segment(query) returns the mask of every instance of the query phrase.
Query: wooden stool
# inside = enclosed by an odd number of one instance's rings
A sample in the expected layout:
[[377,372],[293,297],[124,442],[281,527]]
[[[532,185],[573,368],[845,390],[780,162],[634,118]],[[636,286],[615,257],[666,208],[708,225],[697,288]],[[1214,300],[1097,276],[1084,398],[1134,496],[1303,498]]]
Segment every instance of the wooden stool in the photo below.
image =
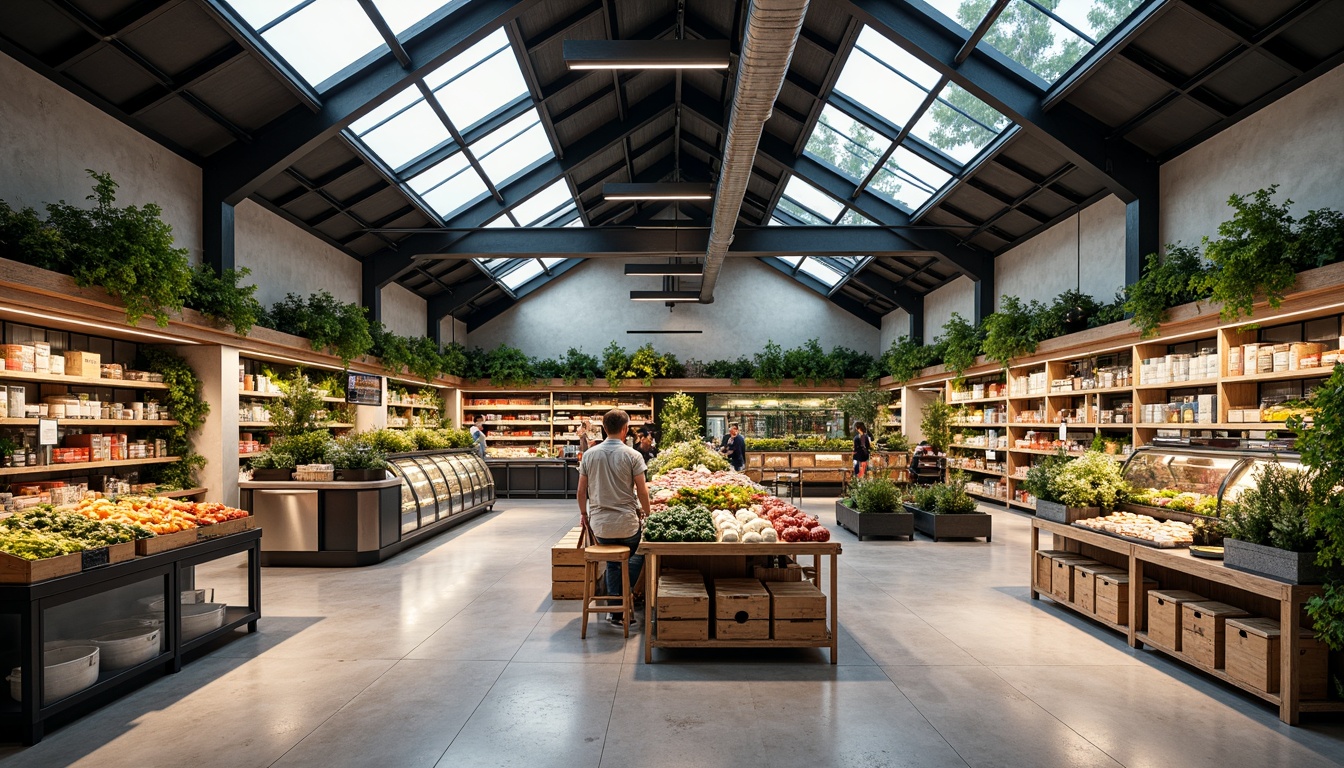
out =
[[[629,638],[629,627],[633,611],[631,594],[632,589],[629,583],[629,559],[631,552],[629,547],[618,545],[593,545],[585,548],[585,581],[581,628],[581,639],[585,639],[589,615],[593,613],[621,613],[624,617],[624,636]],[[621,562],[621,574],[622,594],[618,596],[594,596],[594,583],[598,575],[598,563],[605,565],[609,562]]]

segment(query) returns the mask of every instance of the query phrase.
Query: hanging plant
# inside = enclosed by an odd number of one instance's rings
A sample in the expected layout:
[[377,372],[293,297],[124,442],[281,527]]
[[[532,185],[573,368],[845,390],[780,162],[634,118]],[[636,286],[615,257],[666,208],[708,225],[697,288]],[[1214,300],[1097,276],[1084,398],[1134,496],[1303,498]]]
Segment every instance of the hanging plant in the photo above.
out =
[[432,381],[444,371],[445,365],[438,345],[431,339],[425,336],[420,336],[410,340],[409,344],[411,359],[409,369],[412,374],[428,383]]
[[1017,296],[1006,295],[1001,297],[999,310],[986,317],[983,323],[985,338],[983,344],[984,353],[987,358],[998,363],[1004,368],[1008,368],[1012,360],[1030,354],[1037,349],[1037,341],[1033,333],[1037,317],[1045,308],[1038,302],[1032,301],[1030,305],[1024,304]]
[[976,359],[982,352],[983,334],[981,330],[962,317],[959,313],[953,312],[949,320],[943,327],[943,335],[937,340],[943,351],[943,361],[954,374],[954,381],[960,382],[965,371],[975,365]]
[[1198,249],[1177,243],[1167,245],[1165,255],[1149,254],[1140,280],[1127,289],[1124,310],[1132,316],[1131,323],[1140,329],[1141,338],[1147,339],[1156,335],[1161,323],[1167,319],[1169,308],[1208,297],[1207,286],[1208,268],[1201,258]]
[[442,372],[449,376],[464,377],[468,367],[468,354],[466,348],[458,342],[452,342],[442,347],[441,354]]
[[352,360],[369,352],[374,345],[365,309],[357,304],[342,302],[325,290],[304,298],[292,293],[287,294],[284,300],[273,305],[269,318],[276,330],[307,338],[315,351],[329,349],[347,365]]
[[169,454],[179,457],[179,461],[154,468],[155,480],[166,489],[183,489],[196,487],[196,473],[206,465],[206,458],[193,450],[192,437],[202,426],[210,409],[210,403],[203,397],[201,381],[187,362],[171,350],[155,347],[143,346],[139,349],[136,365],[143,370],[162,374],[167,389],[161,396],[161,402],[179,425],[168,428],[166,440]]
[[372,342],[371,353],[379,358],[382,365],[393,376],[399,375],[408,368],[412,360],[412,355],[408,338],[389,332],[381,322],[370,323],[370,333]]
[[1249,196],[1232,195],[1227,203],[1236,211],[1231,219],[1219,225],[1217,239],[1205,237],[1203,241],[1205,255],[1214,267],[1206,279],[1209,297],[1221,305],[1220,316],[1226,322],[1253,315],[1253,305],[1258,294],[1263,294],[1274,309],[1279,306],[1284,293],[1294,284],[1298,268],[1295,245],[1294,220],[1289,211],[1291,199],[1278,206],[1271,201],[1278,188],[1274,186],[1256,191]]

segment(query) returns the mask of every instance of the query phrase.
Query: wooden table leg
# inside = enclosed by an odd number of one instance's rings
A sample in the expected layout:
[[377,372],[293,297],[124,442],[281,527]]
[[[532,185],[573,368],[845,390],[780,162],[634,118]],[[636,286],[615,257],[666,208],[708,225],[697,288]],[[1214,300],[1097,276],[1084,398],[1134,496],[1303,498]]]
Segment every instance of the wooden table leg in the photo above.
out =
[[1036,562],[1039,545],[1040,528],[1033,524],[1031,529],[1029,553],[1030,559],[1029,582],[1029,594],[1031,600],[1039,600],[1039,594],[1036,588],[1036,573],[1037,567]]
[[1129,556],[1130,566],[1130,572],[1127,639],[1130,646],[1137,649],[1143,649],[1143,644],[1138,638],[1139,622],[1144,610],[1144,597],[1142,589],[1144,574],[1144,563],[1131,551]]
[[838,664],[838,557],[835,553],[829,556],[830,562],[831,615],[830,619],[831,631],[830,660],[832,665]]
[[1302,601],[1298,590],[1291,586],[1285,586],[1281,600],[1280,639],[1281,668],[1280,677],[1280,719],[1290,725],[1297,725],[1299,718],[1300,682],[1297,672],[1300,648],[1299,618]]
[[644,651],[644,662],[648,664],[652,663],[652,635],[653,631],[652,620],[657,599],[657,585],[658,579],[659,557],[656,553],[648,553],[646,557],[646,561],[644,571],[646,580],[645,611],[645,621],[643,637]]

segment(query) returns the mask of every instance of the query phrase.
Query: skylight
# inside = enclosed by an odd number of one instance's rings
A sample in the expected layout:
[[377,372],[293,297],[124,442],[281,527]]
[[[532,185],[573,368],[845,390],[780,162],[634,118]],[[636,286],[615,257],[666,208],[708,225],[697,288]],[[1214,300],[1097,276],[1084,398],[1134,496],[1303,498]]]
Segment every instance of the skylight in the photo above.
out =
[[553,151],[535,110],[530,110],[473,144],[471,148],[491,182],[498,186],[532,164],[553,157]]
[[786,185],[781,205],[787,200],[794,204],[786,209],[796,214],[801,213],[806,214],[801,218],[817,220],[810,223],[828,224],[838,216],[843,208],[842,204],[824,193],[798,176],[792,176]]
[[812,277],[828,287],[833,287],[846,277],[846,274],[823,262],[814,257],[806,257],[798,267],[799,271]]
[[288,3],[295,10],[279,14],[263,6],[284,4],[253,2],[236,4],[247,6],[257,19],[268,19],[260,24],[240,9],[261,35],[294,69],[308,84],[316,88],[346,67],[377,49],[386,49],[386,44],[368,16],[356,0],[315,0],[308,3]]
[[562,207],[574,204],[565,180],[560,179],[527,200],[514,207],[512,211],[513,215],[522,226],[544,226],[544,219],[549,219],[551,214]]
[[374,4],[394,34],[399,37],[408,29],[421,21],[445,11],[458,3],[442,0],[374,0]]
[[525,259],[520,263],[500,278],[501,282],[512,291],[516,291],[521,286],[544,272],[544,268],[538,259]]
[[[1142,5],[1142,0],[1012,0],[991,26],[984,41],[1046,82],[1051,84],[1068,71],[1104,37]],[[971,12],[972,4],[964,4],[967,13]]]
[[902,127],[911,119],[930,89],[938,83],[940,78],[936,72],[871,28],[865,27],[861,32],[855,47],[844,66],[835,87],[836,91],[860,104],[897,127]]

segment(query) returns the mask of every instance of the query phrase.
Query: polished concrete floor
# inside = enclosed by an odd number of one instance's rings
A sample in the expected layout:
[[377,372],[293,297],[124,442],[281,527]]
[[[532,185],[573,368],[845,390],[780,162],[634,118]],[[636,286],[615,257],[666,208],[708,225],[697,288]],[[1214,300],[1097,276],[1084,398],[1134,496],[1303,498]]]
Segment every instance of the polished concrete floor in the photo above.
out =
[[[345,570],[265,569],[262,628],[48,736],[33,748],[0,747],[3,766],[244,768],[250,766],[948,766],[1338,766],[1344,763],[1344,718],[1317,718],[1296,729],[1280,723],[1271,708],[1153,653],[1129,650],[1121,638],[1049,603],[1027,600],[1027,518],[996,511],[994,543],[863,541],[833,527],[841,543],[840,664],[831,667],[822,651],[659,653],[655,665],[643,665],[640,638],[599,623],[580,641],[576,602],[549,600],[549,546],[578,519],[572,502],[501,501],[496,511],[377,567]],[[200,583],[237,581],[238,565],[199,574]],[[808,500],[807,509],[833,521],[831,500]]]

